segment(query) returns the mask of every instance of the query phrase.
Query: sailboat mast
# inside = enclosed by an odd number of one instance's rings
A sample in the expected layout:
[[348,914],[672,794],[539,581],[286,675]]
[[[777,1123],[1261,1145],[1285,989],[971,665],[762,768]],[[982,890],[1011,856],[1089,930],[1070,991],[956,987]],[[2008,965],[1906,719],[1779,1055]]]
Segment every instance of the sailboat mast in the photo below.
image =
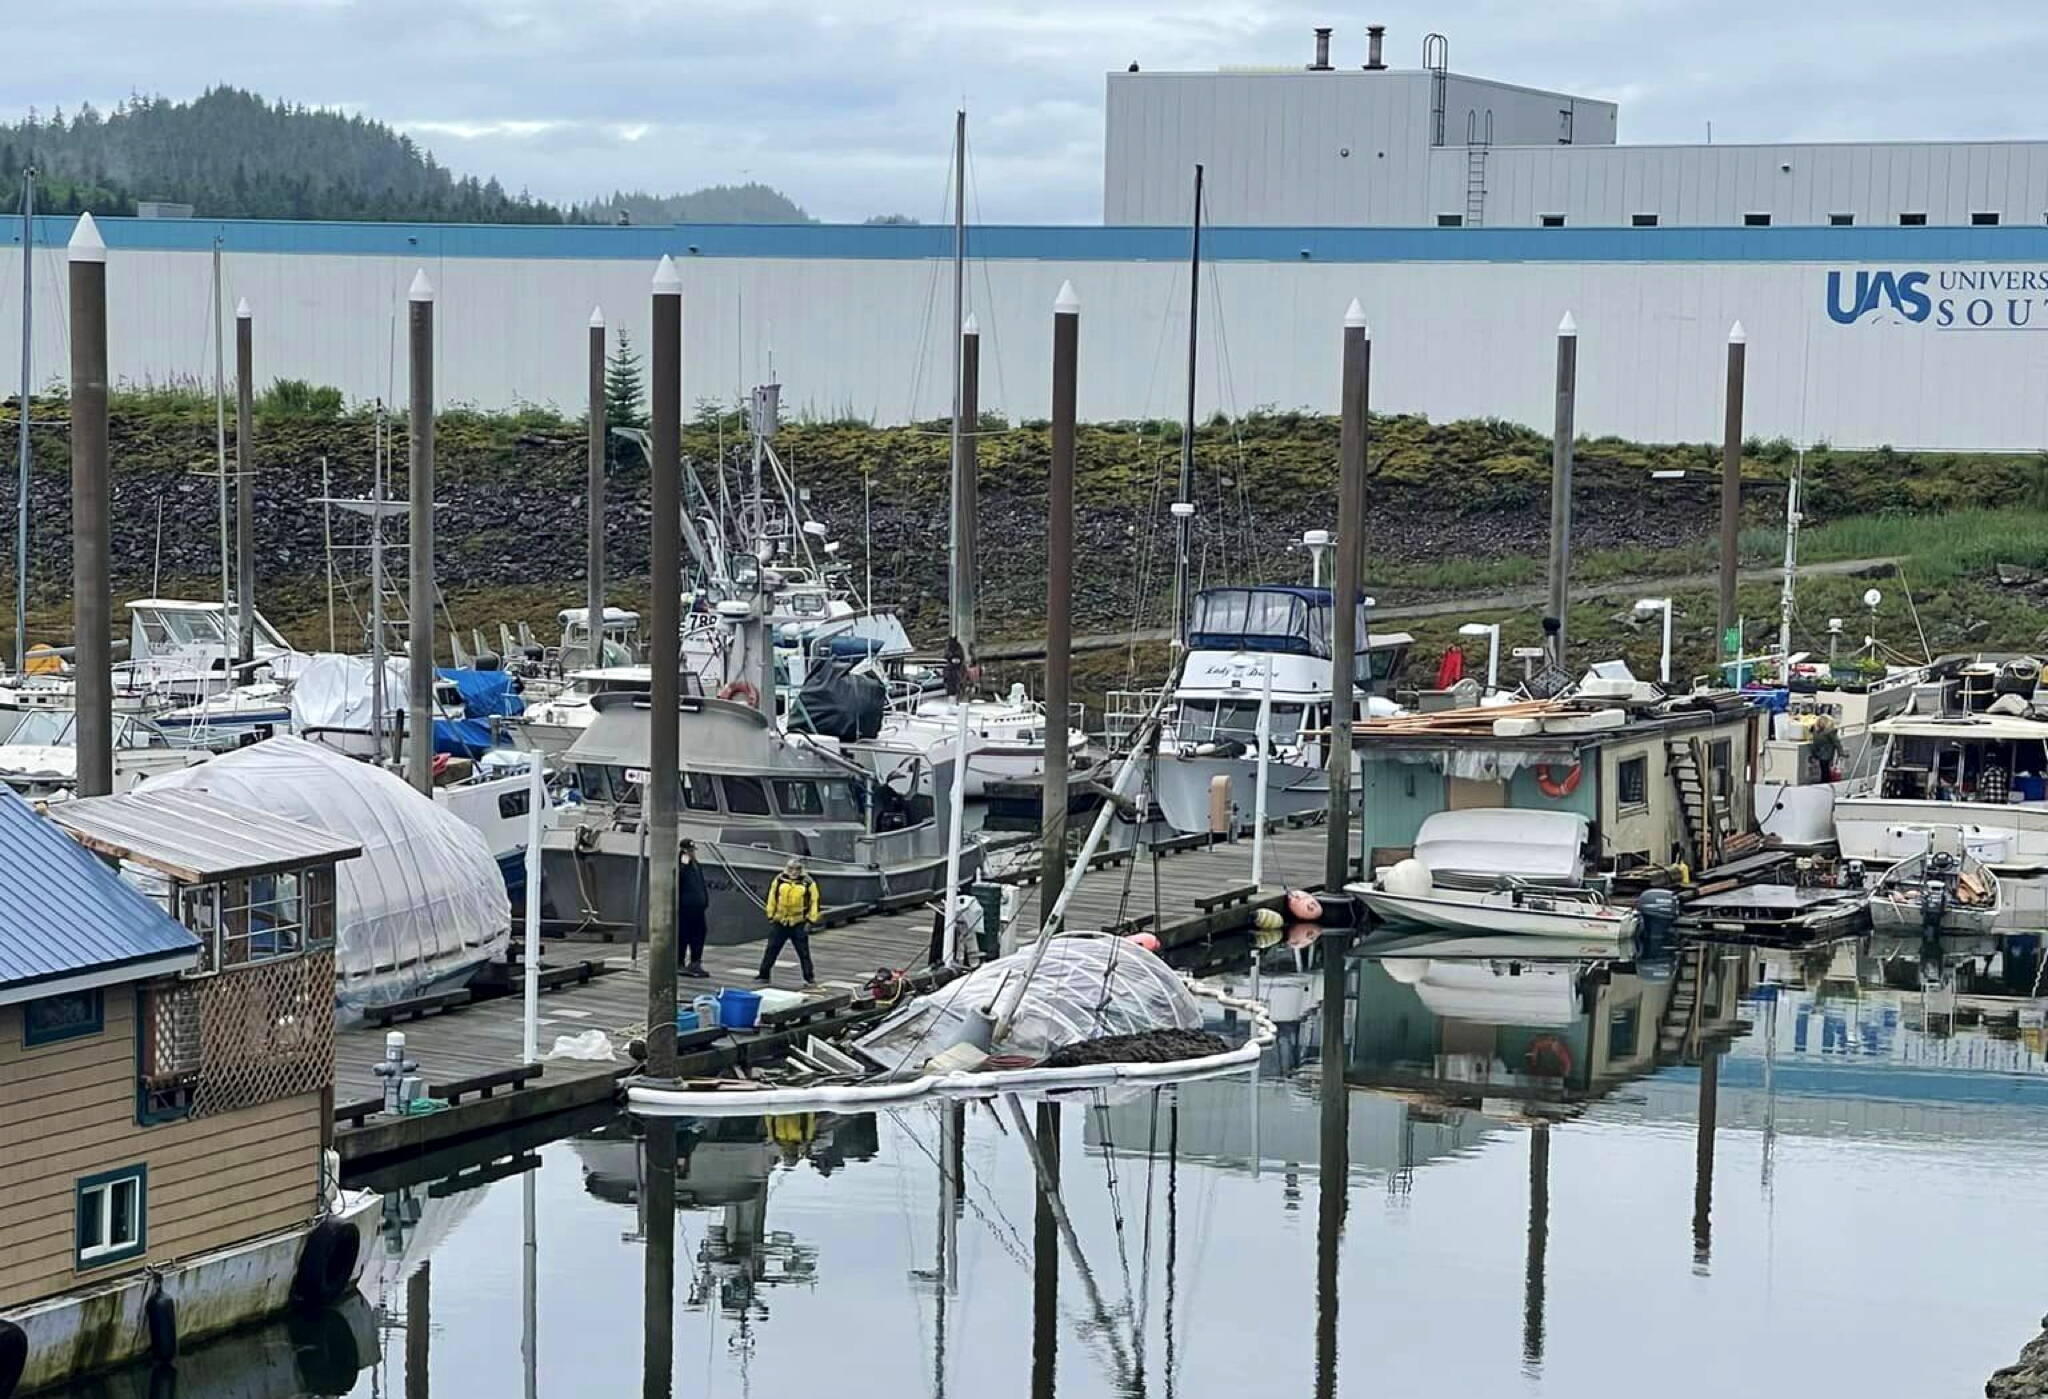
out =
[[224,660],[231,644],[227,632],[232,606],[224,383],[222,239],[216,234],[212,251],[212,282],[215,359],[216,453],[218,501],[219,551]]
[[1182,432],[1178,493],[1173,510],[1176,523],[1176,556],[1174,633],[1177,640],[1185,643],[1191,608],[1191,532],[1193,516],[1195,407],[1198,354],[1199,286],[1201,249],[1203,165],[1195,165],[1189,277],[1190,297],[1188,326],[1186,392]]
[[15,602],[15,636],[14,667],[17,677],[24,672],[26,649],[26,600],[29,564],[29,523],[31,471],[30,403],[31,396],[32,302],[32,258],[34,243],[34,183],[36,171],[32,164],[23,171],[22,306],[18,442],[17,551]]
[[953,295],[950,329],[948,333],[951,374],[951,424],[950,431],[951,507],[949,517],[949,563],[950,633],[955,640],[963,639],[971,627],[969,617],[973,604],[970,585],[967,580],[962,517],[964,489],[963,422],[962,330],[964,322],[964,202],[966,111],[956,110],[954,158]]

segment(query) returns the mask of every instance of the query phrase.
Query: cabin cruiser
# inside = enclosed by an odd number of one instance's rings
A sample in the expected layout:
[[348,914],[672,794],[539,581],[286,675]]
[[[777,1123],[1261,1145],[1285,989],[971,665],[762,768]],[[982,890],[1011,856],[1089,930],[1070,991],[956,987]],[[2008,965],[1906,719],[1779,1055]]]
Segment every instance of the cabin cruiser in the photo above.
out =
[[[1177,830],[1190,833],[1210,830],[1211,786],[1219,776],[1228,780],[1232,827],[1246,826],[1254,819],[1259,762],[1257,728],[1271,669],[1266,811],[1270,819],[1324,809],[1329,801],[1324,740],[1331,721],[1332,591],[1315,587],[1261,585],[1206,589],[1195,595],[1186,658],[1159,741],[1154,790],[1166,820]],[[1370,633],[1365,602],[1357,603],[1354,718],[1395,713],[1385,695],[1401,672],[1413,639],[1408,633]]]
[[[761,912],[769,883],[791,858],[799,859],[819,885],[821,908],[860,911],[937,896],[945,883],[946,838],[931,801],[907,783],[901,791],[816,745],[786,737],[754,706],[688,694],[679,699],[679,835],[694,842],[710,895],[710,938],[715,944],[758,940],[766,931]],[[580,791],[581,806],[565,811],[543,844],[545,914],[556,925],[632,928],[644,915],[644,872],[649,859],[675,859],[675,852],[649,852],[641,802],[650,773],[650,708],[645,696],[613,694],[595,696],[593,721],[564,755]],[[979,868],[980,848],[969,843],[961,856],[964,876]]]
[[[69,709],[44,709],[23,714],[0,748],[0,780],[21,796],[41,800],[64,799],[74,794],[77,778],[77,737],[75,712]],[[205,756],[173,744],[153,722],[130,714],[113,715],[112,742],[113,792],[126,792],[146,777],[183,768]]]
[[1886,746],[1873,790],[1835,803],[1837,839],[1843,856],[1885,865],[1921,852],[1934,832],[1948,828],[1962,831],[1966,849],[2001,875],[2048,873],[2048,721],[2019,715],[1984,713],[1906,715],[1875,726]]
[[643,664],[623,664],[570,671],[564,688],[553,696],[534,702],[508,729],[516,745],[550,755],[566,751],[589,725],[596,712],[592,702],[598,695],[621,693],[645,696],[651,688],[651,669]]
[[1422,821],[1410,856],[1376,872],[1375,880],[1348,886],[1348,891],[1385,923],[1464,934],[1502,934],[1616,941],[1634,934],[1638,925],[1636,910],[1610,904],[1602,881],[1587,878],[1585,854],[1591,824],[1584,815],[1566,811],[1529,811],[1497,808],[1440,812]]
[[257,671],[267,669],[283,680],[299,654],[258,611],[254,614],[254,664],[246,668],[234,665],[237,611],[218,602],[149,598],[129,602],[130,634],[128,658],[114,667],[116,688],[148,693],[177,704],[188,704],[259,678]]
[[[966,698],[969,746],[964,796],[970,800],[985,797],[990,782],[1036,782],[1043,777],[1047,716],[1044,704],[1030,700],[1018,683],[1001,699]],[[957,742],[960,699],[941,693],[921,696],[907,705],[892,707],[884,716],[876,744],[882,748],[915,750],[927,759],[928,767],[951,757]],[[1089,766],[1086,732],[1071,726],[1068,731],[1069,771],[1082,772]]]

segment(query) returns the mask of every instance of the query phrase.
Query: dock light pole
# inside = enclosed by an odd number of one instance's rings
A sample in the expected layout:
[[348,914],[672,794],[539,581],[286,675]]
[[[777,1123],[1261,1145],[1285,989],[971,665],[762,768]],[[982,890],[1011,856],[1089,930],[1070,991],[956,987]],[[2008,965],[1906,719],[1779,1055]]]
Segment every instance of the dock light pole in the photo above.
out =
[[80,216],[69,245],[71,376],[71,432],[75,695],[77,744],[76,789],[79,796],[107,795],[112,791],[112,704],[110,586],[110,505],[107,361],[106,247],[89,212]]
[[434,289],[422,269],[417,272],[409,290],[409,493],[408,700],[406,746],[407,779],[418,792],[431,796],[432,784],[435,626],[434,609]]
[[1667,597],[1654,599],[1640,599],[1634,605],[1634,611],[1637,615],[1662,614],[1662,636],[1659,679],[1662,685],[1669,686],[1671,682],[1672,656],[1672,598]]
[[1355,298],[1349,305],[1343,320],[1339,491],[1332,607],[1332,688],[1327,769],[1329,794],[1328,826],[1324,888],[1334,898],[1350,883],[1350,818],[1353,753],[1353,720],[1360,584],[1362,576],[1371,335],[1363,309]]
[[[247,299],[240,299],[236,307],[237,434],[236,439],[236,540],[237,562],[236,610],[236,658],[246,666],[255,659],[255,633],[256,559],[253,478],[253,315]],[[237,679],[246,682],[251,674],[245,669]]]
[[588,666],[603,666],[603,626],[605,602],[605,478],[606,418],[604,397],[606,324],[601,308],[593,308],[588,325],[587,494],[587,582],[586,597],[589,653]]
[[1746,332],[1738,319],[1728,333],[1719,538],[1719,647],[1724,658],[1734,659],[1740,652],[1737,612],[1737,590],[1740,513],[1740,462],[1743,438]]
[[664,254],[652,279],[650,629],[648,656],[650,671],[650,728],[648,786],[642,797],[647,839],[649,961],[648,984],[647,1069],[654,1077],[673,1077],[677,1067],[675,1021],[676,1008],[679,760],[678,749],[680,589],[680,455],[682,280],[672,260]]
[[1556,330],[1556,394],[1552,465],[1550,537],[1549,544],[1549,614],[1556,621],[1553,662],[1561,669],[1567,668],[1568,642],[1569,579],[1571,555],[1573,452],[1577,348],[1577,327],[1572,315],[1567,311]]
[[1498,674],[1500,627],[1498,623],[1473,623],[1462,624],[1457,630],[1461,636],[1485,636],[1488,640],[1486,693],[1491,694],[1498,690]]
[[1071,656],[1074,475],[1080,301],[1071,283],[1063,281],[1054,305],[1048,517],[1046,716],[1042,789],[1040,920],[1044,922],[1065,879],[1069,768],[1068,738]]

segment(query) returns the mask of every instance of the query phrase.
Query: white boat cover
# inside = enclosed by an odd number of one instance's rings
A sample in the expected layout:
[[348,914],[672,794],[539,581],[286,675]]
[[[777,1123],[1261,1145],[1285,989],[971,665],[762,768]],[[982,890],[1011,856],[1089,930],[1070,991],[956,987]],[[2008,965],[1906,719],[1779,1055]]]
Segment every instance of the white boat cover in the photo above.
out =
[[247,807],[292,819],[359,843],[364,853],[338,865],[336,884],[337,1002],[349,1010],[401,999],[436,985],[456,985],[487,960],[503,955],[510,940],[510,905],[503,876],[480,832],[388,772],[297,738],[282,735],[150,780],[143,789],[206,792]]
[[1575,812],[1505,808],[1483,808],[1438,812],[1423,820],[1414,844],[1414,858],[1430,870],[1512,874],[1525,877],[1576,878],[1583,873],[1582,850],[1588,834],[1589,819]]
[[[329,729],[356,732],[369,732],[374,708],[373,663],[369,657],[334,653],[321,653],[303,658],[296,666],[291,691],[292,722],[294,730]],[[409,663],[405,657],[386,657],[384,699],[386,718],[404,712],[407,706]]]
[[987,963],[938,990],[902,1006],[856,1043],[863,1051],[891,1069],[917,1070],[933,1055],[959,1039],[970,1008],[986,1009],[994,1020],[1021,994],[1009,1034],[995,1050],[1041,1058],[1061,1047],[1092,1039],[1163,1029],[1200,1029],[1203,1019],[1197,1000],[1177,973],[1154,954],[1123,939],[1099,933],[1073,933],[1054,938],[1030,983],[1022,981],[1035,949],[1027,948]]

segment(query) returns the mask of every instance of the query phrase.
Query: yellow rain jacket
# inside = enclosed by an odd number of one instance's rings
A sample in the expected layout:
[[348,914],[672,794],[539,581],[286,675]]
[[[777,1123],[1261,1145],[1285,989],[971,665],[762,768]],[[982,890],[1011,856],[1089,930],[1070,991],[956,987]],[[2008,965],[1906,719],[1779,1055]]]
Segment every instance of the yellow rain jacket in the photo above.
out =
[[807,876],[797,880],[779,873],[771,882],[767,894],[766,909],[769,919],[776,924],[789,927],[798,927],[818,921],[820,909],[818,884]]

